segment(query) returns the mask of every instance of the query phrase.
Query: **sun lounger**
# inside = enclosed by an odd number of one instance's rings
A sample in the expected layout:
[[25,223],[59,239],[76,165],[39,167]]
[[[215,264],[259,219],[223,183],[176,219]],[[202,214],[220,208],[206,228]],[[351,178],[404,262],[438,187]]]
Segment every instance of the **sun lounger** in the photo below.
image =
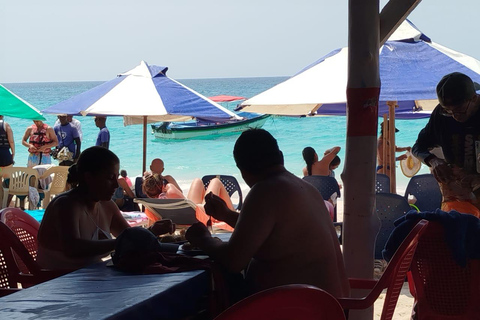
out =
[[185,199],[164,199],[142,198],[135,198],[134,201],[139,204],[141,204],[147,208],[154,214],[158,215],[160,219],[171,219],[175,224],[180,225],[190,225],[199,222],[196,217],[196,205],[192,201]]

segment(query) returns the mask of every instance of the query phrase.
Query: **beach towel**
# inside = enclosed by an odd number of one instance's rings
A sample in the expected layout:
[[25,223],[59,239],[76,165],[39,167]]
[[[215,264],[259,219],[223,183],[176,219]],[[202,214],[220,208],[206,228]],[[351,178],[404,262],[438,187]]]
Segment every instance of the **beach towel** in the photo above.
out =
[[395,228],[388,240],[382,253],[385,260],[389,261],[405,237],[421,218],[431,221],[437,221],[441,223],[445,230],[445,240],[452,251],[452,254],[456,262],[461,266],[466,266],[467,259],[480,259],[480,219],[470,214],[466,214],[460,213],[454,210],[447,212],[437,209],[433,212],[418,212],[414,210],[410,211],[404,216],[398,219],[394,222]]

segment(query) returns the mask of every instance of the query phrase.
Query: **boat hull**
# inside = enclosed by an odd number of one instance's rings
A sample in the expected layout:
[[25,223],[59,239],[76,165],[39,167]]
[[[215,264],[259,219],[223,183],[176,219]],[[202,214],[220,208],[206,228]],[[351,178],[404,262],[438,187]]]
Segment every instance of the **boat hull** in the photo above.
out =
[[218,124],[207,124],[201,125],[197,123],[192,123],[177,125],[171,125],[167,127],[163,127],[158,125],[152,125],[153,132],[156,138],[173,140],[178,139],[189,139],[194,138],[228,134],[232,134],[244,131],[251,128],[261,128],[266,122],[270,115],[260,115],[244,120]]

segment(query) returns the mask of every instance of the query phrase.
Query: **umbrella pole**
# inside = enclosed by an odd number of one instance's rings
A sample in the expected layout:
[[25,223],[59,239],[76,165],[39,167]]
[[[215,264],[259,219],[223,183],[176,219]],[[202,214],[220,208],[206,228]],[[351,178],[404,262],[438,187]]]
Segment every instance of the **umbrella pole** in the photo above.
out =
[[389,164],[388,159],[388,137],[389,133],[387,129],[386,130],[388,123],[388,118],[387,114],[383,114],[383,128],[382,141],[383,149],[382,147],[383,166],[380,173],[388,175],[390,177],[389,173],[387,170],[387,164]]
[[395,129],[395,112],[396,102],[388,102],[389,108],[389,147],[390,155],[389,159],[390,171],[390,192],[396,194],[396,152]]
[[[349,0],[349,38],[347,100],[347,137],[344,169],[341,176],[344,183],[344,207],[343,252],[346,270],[349,277],[369,279],[373,279],[375,237],[378,229],[378,219],[374,213],[375,199],[375,173],[377,142],[378,118],[378,103],[380,91],[379,62],[379,2],[374,0]],[[373,306],[365,310],[350,310],[349,320],[362,320],[373,319]]]
[[147,116],[144,116],[143,119],[143,158],[142,175],[146,170],[146,157],[147,139]]

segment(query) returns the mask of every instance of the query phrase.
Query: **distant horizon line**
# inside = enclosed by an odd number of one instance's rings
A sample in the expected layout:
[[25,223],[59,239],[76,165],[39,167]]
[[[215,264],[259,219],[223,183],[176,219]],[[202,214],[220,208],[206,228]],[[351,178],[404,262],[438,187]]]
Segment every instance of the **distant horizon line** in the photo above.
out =
[[[268,78],[287,78],[292,76],[256,76],[258,77],[252,76],[247,76],[245,77],[223,77],[201,78],[173,78],[178,81],[189,80],[212,80],[235,79],[256,79],[263,78],[261,79]],[[69,83],[92,82],[103,82],[110,81],[111,79],[109,80],[80,80],[58,81],[36,81],[14,82],[0,82],[0,84],[4,85],[4,84],[8,85],[9,84],[24,84],[47,83]]]

